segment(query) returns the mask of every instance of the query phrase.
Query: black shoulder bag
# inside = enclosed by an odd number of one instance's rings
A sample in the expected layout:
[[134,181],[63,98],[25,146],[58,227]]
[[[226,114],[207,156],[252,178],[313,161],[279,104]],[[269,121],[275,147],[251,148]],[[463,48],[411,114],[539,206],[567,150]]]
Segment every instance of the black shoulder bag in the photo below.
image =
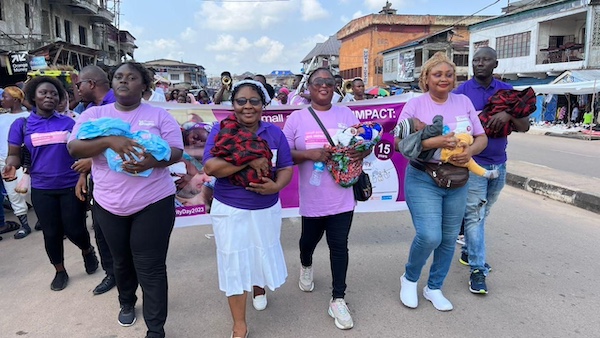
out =
[[[358,201],[367,201],[372,195],[372,185],[369,176],[362,170],[357,181],[353,186],[354,198]],[[324,133],[332,147],[336,146],[333,141],[327,130],[322,123],[316,114],[312,107],[308,107],[308,109]]]
[[23,143],[21,146],[20,156],[21,166],[26,173],[29,169],[31,165],[31,154],[25,145],[25,139],[27,127],[27,123],[28,119],[27,117],[20,118],[23,120],[22,130],[23,136]]

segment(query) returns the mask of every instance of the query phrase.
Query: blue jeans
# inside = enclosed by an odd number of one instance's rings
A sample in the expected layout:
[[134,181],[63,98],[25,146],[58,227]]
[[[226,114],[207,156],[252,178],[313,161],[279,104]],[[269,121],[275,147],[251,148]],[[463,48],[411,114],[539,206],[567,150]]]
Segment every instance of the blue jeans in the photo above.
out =
[[468,259],[471,271],[477,270],[482,271],[486,277],[489,271],[485,266],[486,259],[485,254],[485,239],[484,232],[485,220],[489,214],[492,206],[497,200],[505,184],[506,178],[506,163],[498,165],[482,165],[487,169],[498,169],[500,174],[498,178],[494,179],[489,179],[470,173],[470,177],[467,185],[468,189],[467,206],[464,218],[465,246],[463,246],[462,251],[468,253]]
[[460,229],[466,205],[467,186],[453,189],[439,188],[428,174],[409,165],[406,171],[404,188],[407,204],[411,213],[412,220],[416,233],[410,249],[408,262],[405,266],[405,278],[412,282],[418,281],[423,267],[433,251],[433,259],[427,284],[430,289],[440,289],[449,270],[455,249],[455,241]]

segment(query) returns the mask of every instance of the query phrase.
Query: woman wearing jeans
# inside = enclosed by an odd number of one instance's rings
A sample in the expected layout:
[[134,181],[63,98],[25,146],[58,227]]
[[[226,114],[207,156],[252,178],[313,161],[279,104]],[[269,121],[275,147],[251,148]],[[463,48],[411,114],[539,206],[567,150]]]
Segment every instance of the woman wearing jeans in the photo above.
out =
[[[118,317],[119,325],[130,326],[135,322],[136,291],[139,282],[143,292],[143,313],[148,329],[146,337],[165,337],[164,327],[168,308],[166,260],[168,245],[175,218],[174,194],[175,188],[167,166],[180,160],[183,150],[183,142],[179,125],[171,115],[164,109],[141,103],[142,94],[153,82],[147,70],[140,63],[126,62],[117,67],[112,80],[112,85],[116,98],[116,103],[89,108],[79,118],[69,141],[69,151],[78,158],[93,158],[92,174],[94,178],[94,213],[103,232],[113,257],[116,282],[119,293],[120,311]],[[85,140],[77,140],[76,136],[82,123],[104,117],[120,119],[130,124],[132,132],[145,130],[164,139],[171,148],[170,160],[158,161],[150,154],[140,152],[141,146],[131,139],[123,136],[108,136]],[[103,153],[108,147],[124,158],[137,156],[140,160],[125,161],[122,166],[123,172],[111,170]],[[136,175],[149,169],[153,169],[148,177]]]
[[[422,162],[412,161],[407,168],[404,185],[406,200],[416,232],[410,249],[408,261],[401,279],[401,288],[400,297],[403,304],[410,308],[416,308],[418,304],[417,285],[422,269],[433,251],[433,259],[427,283],[423,290],[424,297],[431,302],[438,311],[449,311],[453,309],[451,302],[443,296],[441,289],[445,278],[448,272],[455,249],[455,242],[460,229],[466,206],[467,187],[451,188],[440,188],[425,171]],[[449,133],[423,140],[422,145],[424,150],[445,148],[452,149],[456,147],[456,139],[453,133],[468,133],[474,136],[474,143],[462,153],[451,158],[452,163],[460,166],[466,164],[473,154],[481,152],[487,144],[487,138],[471,101],[465,96],[451,93],[456,83],[456,65],[442,52],[438,52],[423,65],[419,81],[419,85],[425,94],[409,101],[402,110],[399,121],[409,118],[417,118],[426,124],[431,124],[434,116],[443,115],[444,127]],[[439,161],[439,151],[434,155],[434,159]]]

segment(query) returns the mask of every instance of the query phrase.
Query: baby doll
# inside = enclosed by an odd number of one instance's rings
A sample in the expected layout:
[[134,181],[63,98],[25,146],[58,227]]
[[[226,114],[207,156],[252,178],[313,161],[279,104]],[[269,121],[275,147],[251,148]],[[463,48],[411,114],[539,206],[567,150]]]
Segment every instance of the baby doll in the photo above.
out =
[[[443,126],[443,117],[440,115],[436,115],[433,120],[431,125],[427,125],[416,118],[410,118],[400,121],[392,132],[396,138],[401,140],[397,144],[397,150],[410,159],[417,159],[426,162],[430,161],[433,157],[437,149],[422,151],[421,141],[436,136],[447,134],[446,127]],[[473,138],[470,134],[464,133],[455,134],[457,145],[454,149],[442,148],[439,155],[441,161],[447,164],[452,155],[463,153],[465,147],[473,143]],[[470,171],[477,175],[491,179],[499,177],[499,170],[488,170],[480,166],[472,158],[466,165],[462,165]]]
[[365,123],[352,126],[347,128],[343,130],[339,130],[332,138],[333,142],[338,146],[351,146],[358,143],[362,141],[367,142],[380,139],[380,135],[382,128],[380,124],[376,123]]

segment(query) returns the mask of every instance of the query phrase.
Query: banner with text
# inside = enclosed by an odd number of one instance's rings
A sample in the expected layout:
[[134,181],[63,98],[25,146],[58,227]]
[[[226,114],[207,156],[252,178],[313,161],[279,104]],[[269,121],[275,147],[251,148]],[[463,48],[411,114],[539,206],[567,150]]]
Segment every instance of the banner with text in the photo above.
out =
[[[344,104],[349,107],[361,122],[372,121],[380,123],[384,131],[381,141],[376,145],[372,154],[364,159],[363,169],[370,177],[373,187],[373,194],[370,200],[365,202],[358,202],[356,212],[372,212],[406,210],[403,187],[404,175],[407,162],[405,158],[394,150],[394,140],[390,132],[395,126],[404,104],[411,98],[420,94],[409,93],[401,95]],[[204,135],[204,141],[212,125],[216,124],[232,112],[231,107],[220,105],[199,105],[150,102],[151,104],[162,107],[169,111],[182,126],[186,154],[190,155],[197,168],[191,168],[195,171],[185,189],[180,189],[177,195],[176,227],[210,224],[209,210],[213,191],[202,177],[201,166],[204,142],[198,140]],[[291,183],[280,194],[284,217],[298,217],[298,180],[295,168],[295,174]],[[273,123],[283,129],[287,117],[294,111],[304,107],[283,105],[266,108],[263,112],[262,120]]]

